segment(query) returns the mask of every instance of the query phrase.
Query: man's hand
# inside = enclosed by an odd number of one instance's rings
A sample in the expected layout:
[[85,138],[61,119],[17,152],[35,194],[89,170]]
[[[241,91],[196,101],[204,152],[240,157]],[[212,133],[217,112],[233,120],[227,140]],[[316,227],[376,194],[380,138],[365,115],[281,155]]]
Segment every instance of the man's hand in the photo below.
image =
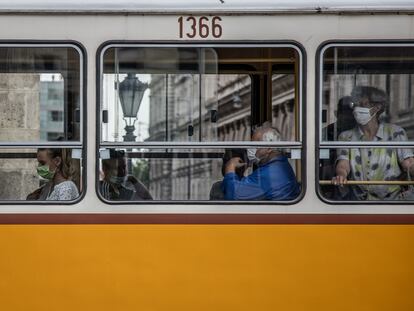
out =
[[225,173],[235,173],[236,169],[236,168],[247,165],[243,162],[242,161],[240,157],[233,157],[235,158],[231,158],[226,164],[225,169]]

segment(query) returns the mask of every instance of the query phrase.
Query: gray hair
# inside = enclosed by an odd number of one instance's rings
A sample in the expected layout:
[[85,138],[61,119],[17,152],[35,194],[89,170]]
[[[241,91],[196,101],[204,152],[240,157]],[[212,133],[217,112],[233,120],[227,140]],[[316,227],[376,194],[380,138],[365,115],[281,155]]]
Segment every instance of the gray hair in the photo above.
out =
[[361,99],[366,98],[370,101],[369,102],[374,104],[375,105],[379,105],[382,107],[377,115],[379,116],[385,109],[385,107],[388,103],[388,97],[386,93],[382,90],[378,88],[369,86],[356,86],[352,91],[351,96],[353,104],[354,103],[358,103]]
[[272,125],[269,121],[265,121],[261,126],[257,126],[253,128],[253,133],[259,132],[263,133],[262,136],[262,141],[268,141],[266,142],[277,141],[281,141],[281,135],[279,131],[276,128],[272,127]]
[[[257,126],[253,128],[253,133],[259,132],[262,133],[262,139],[260,140],[267,142],[274,142],[281,141],[282,139],[281,134],[276,128],[272,127],[272,126],[271,122],[267,121],[260,126]],[[282,154],[283,150],[279,148],[278,148],[270,148],[276,151],[281,152]]]

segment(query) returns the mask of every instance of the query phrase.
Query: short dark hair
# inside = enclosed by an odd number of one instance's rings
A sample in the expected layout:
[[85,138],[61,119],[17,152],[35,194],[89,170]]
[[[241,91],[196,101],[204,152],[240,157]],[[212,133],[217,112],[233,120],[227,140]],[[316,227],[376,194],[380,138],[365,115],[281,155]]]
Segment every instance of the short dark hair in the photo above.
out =
[[112,168],[115,162],[113,161],[115,160],[122,159],[126,158],[126,154],[124,150],[109,149],[110,158],[106,159],[102,159],[102,167],[104,170],[108,170]]

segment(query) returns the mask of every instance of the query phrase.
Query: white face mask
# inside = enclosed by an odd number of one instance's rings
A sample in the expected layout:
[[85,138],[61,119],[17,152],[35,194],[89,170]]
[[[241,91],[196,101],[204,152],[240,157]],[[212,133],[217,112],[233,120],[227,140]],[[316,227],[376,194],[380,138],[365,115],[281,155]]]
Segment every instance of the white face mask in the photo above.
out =
[[353,114],[355,119],[358,124],[362,125],[366,125],[375,115],[375,114],[371,116],[370,110],[373,108],[371,108],[355,107],[353,110]]
[[247,156],[249,160],[249,161],[254,162],[258,162],[259,159],[256,156],[257,148],[251,148],[247,149]]

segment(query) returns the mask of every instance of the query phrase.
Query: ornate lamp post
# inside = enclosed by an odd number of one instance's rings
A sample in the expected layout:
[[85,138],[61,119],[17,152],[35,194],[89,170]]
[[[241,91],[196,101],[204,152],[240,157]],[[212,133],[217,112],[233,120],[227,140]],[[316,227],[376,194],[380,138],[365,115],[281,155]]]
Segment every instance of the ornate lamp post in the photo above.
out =
[[123,137],[124,141],[128,142],[137,140],[134,134],[135,128],[135,124],[137,120],[137,115],[143,96],[145,92],[148,87],[148,83],[144,83],[139,80],[134,73],[128,73],[126,78],[120,83],[118,91],[121,104],[123,112],[124,119],[126,124],[125,129],[126,133]]

